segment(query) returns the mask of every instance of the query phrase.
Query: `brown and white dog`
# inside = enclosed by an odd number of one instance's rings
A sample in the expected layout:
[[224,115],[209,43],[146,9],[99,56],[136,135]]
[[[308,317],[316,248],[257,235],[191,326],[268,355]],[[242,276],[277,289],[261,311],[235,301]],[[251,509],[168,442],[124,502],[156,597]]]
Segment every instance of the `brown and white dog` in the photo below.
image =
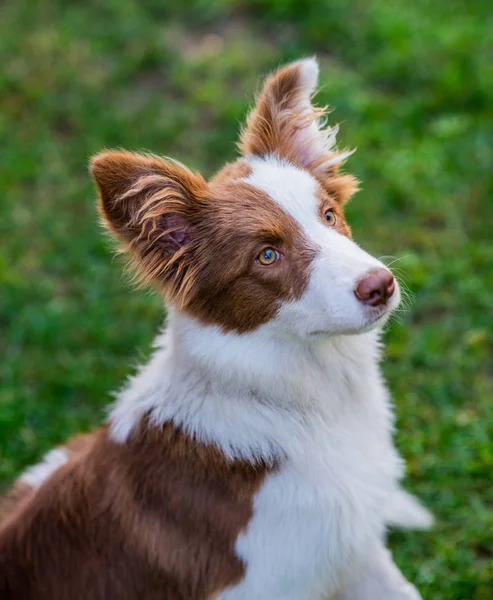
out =
[[99,207],[103,222],[130,255],[144,281],[158,285],[169,305],[167,331],[158,337],[154,355],[119,395],[106,427],[49,453],[42,463],[26,472],[5,499],[0,534],[0,597],[4,600],[209,600],[411,600],[420,596],[395,567],[384,543],[387,524],[426,528],[432,517],[417,501],[398,487],[403,467],[392,441],[393,414],[379,368],[381,327],[400,300],[399,287],[387,267],[354,244],[342,207],[356,190],[355,179],[338,171],[348,153],[335,150],[336,128],[323,128],[323,112],[309,102],[318,80],[318,65],[312,58],[283,67],[268,79],[240,139],[241,158],[226,166],[209,182],[173,160],[124,152],[105,152],[92,159],[91,170],[99,191]]

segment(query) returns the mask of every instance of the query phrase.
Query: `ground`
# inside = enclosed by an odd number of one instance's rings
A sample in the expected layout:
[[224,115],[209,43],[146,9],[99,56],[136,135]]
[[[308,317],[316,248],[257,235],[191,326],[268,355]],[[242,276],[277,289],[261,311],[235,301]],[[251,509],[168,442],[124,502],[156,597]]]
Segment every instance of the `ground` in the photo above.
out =
[[147,149],[175,157],[209,174],[234,155],[239,125],[263,74],[284,61],[317,53],[320,59],[322,88],[317,100],[334,108],[331,119],[341,124],[340,144],[358,149],[347,165],[362,181],[362,190],[347,209],[356,239],[376,256],[385,256],[407,287],[413,302],[387,330],[384,368],[398,415],[396,441],[408,464],[407,486],[421,496],[437,516],[437,525],[431,533],[392,534],[391,542],[398,564],[429,600],[490,600],[493,593],[493,372],[492,368],[493,234],[491,147],[493,143],[493,13],[487,0],[428,1],[424,0],[293,0],[215,1],[111,0],[104,2],[6,0],[0,8],[0,284],[0,482],[2,487],[56,443],[105,419],[105,407],[134,365],[147,357],[150,343],[164,315],[157,296],[130,288],[96,220],[93,188],[87,173],[88,156],[103,148]]

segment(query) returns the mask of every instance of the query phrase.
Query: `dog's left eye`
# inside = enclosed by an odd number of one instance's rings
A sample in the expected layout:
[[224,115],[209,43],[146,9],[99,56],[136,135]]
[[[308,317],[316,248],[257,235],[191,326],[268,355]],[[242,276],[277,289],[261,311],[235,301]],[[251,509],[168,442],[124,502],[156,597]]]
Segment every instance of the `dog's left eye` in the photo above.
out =
[[324,212],[324,217],[328,224],[332,226],[336,224],[337,218],[333,210],[329,209]]
[[273,248],[269,247],[263,250],[257,257],[257,262],[263,266],[269,266],[273,264],[279,260],[280,256],[279,252]]

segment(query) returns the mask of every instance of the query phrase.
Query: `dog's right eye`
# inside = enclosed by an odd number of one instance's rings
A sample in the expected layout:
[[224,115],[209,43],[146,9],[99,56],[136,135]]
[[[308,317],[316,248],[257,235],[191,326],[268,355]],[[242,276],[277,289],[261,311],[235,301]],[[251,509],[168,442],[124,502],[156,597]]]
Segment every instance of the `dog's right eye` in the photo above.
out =
[[257,262],[263,266],[269,266],[273,264],[279,260],[280,256],[279,252],[273,248],[269,247],[263,250],[257,257]]
[[337,218],[333,210],[329,209],[324,212],[324,217],[325,219],[329,225],[333,226],[337,223]]

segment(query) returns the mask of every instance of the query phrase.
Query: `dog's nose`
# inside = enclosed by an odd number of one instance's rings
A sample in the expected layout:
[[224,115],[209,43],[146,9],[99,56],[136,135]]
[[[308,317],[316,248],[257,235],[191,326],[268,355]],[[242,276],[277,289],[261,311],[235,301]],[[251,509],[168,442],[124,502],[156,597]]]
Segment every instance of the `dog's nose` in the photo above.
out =
[[358,282],[354,290],[354,294],[363,304],[371,306],[377,306],[386,304],[395,291],[395,281],[393,275],[387,269],[379,268],[369,270]]

